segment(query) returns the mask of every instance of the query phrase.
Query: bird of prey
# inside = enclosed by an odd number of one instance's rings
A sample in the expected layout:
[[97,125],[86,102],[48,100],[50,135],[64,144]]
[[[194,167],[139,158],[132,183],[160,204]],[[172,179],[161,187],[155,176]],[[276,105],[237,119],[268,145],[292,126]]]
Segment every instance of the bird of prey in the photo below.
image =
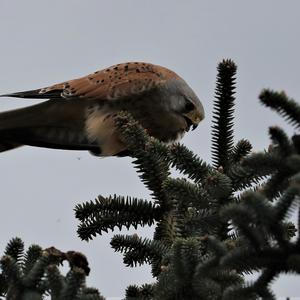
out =
[[161,66],[140,62],[129,62],[115,65],[80,78],[67,81],[47,87],[29,91],[6,94],[0,96],[48,100],[31,106],[0,113],[0,152],[16,148],[25,145],[58,149],[77,150],[86,150],[98,156],[122,156],[129,154],[115,126],[114,118],[119,111],[128,111],[147,131],[150,135],[166,143],[171,143],[181,138],[191,127],[195,128],[204,117],[204,110],[200,101],[194,92],[183,79],[174,72]]

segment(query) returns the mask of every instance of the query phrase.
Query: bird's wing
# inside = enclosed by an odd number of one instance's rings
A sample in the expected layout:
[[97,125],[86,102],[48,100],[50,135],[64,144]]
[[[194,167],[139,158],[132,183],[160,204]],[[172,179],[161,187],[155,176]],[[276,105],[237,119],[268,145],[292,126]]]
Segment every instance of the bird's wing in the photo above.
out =
[[[113,114],[97,105],[93,108],[92,100],[108,102],[115,100],[126,100],[151,91],[163,85],[167,79],[178,75],[165,68],[145,63],[126,63],[116,65],[81,78],[68,81],[44,88],[30,91],[8,94],[6,96],[25,98],[50,99],[51,100],[27,108],[0,114],[0,135],[1,141],[8,142],[11,149],[11,143],[53,148],[89,150],[104,155],[117,155],[126,149],[114,129]],[[63,100],[75,100],[73,101],[61,101]],[[98,150],[94,151],[96,146]]]
[[146,63],[131,62],[115,65],[104,70],[98,71],[84,77],[57,84],[44,88],[29,91],[7,94],[1,96],[37,99],[71,99],[78,98],[82,99],[109,100],[132,97],[132,96],[144,93],[162,85],[169,78],[177,75],[169,70],[162,67]]

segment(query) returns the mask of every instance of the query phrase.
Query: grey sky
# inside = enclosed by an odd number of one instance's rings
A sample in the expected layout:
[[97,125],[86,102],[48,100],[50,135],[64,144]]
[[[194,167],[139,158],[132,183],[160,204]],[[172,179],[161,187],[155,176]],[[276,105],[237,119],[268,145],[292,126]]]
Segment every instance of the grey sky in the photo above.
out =
[[[236,121],[235,125],[236,139],[247,137],[258,151],[268,145],[267,129],[269,125],[284,124],[280,118],[259,104],[257,96],[262,88],[284,89],[292,97],[300,99],[299,79],[300,27],[300,1],[255,0],[251,1],[173,0],[112,0],[108,1],[98,0],[81,1],[77,0],[0,0],[0,36],[1,44],[0,67],[0,93],[27,90],[78,77],[116,63],[128,61],[145,61],[166,66],[180,74],[194,89],[202,101],[206,111],[206,119],[196,130],[184,138],[184,143],[206,160],[210,160],[210,129],[217,63],[223,58],[232,58],[238,66]],[[128,158],[114,158],[98,159],[86,153],[25,147],[0,155],[1,204],[0,254],[10,237],[20,236],[28,246],[33,242],[45,247],[53,245],[62,250],[80,250],[88,256],[92,271],[87,284],[97,287],[107,297],[123,296],[125,288],[130,284],[138,284],[152,281],[149,267],[130,269],[123,267],[121,254],[113,252],[109,245],[111,234],[96,238],[89,243],[83,242],[76,236],[77,222],[74,217],[73,209],[75,205],[94,198],[98,195],[118,194],[149,198],[149,193],[140,182]],[[284,276],[275,283],[275,290],[278,296],[300,296],[299,279]],[[32,104],[32,100],[1,99],[1,111]],[[150,235],[152,230],[139,229],[137,234]]]

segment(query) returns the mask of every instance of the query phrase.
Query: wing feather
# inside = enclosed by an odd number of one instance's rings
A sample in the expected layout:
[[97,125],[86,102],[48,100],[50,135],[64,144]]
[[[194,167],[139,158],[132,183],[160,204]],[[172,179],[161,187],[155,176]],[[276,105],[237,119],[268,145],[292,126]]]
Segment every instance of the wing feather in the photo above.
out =
[[86,76],[57,84],[44,88],[2,95],[0,96],[37,99],[71,99],[75,98],[97,100],[113,100],[122,98],[126,98],[147,92],[164,84],[167,79],[171,77],[177,76],[175,73],[165,68],[151,64],[145,63],[130,62],[128,63],[118,64],[103,70],[95,72]]

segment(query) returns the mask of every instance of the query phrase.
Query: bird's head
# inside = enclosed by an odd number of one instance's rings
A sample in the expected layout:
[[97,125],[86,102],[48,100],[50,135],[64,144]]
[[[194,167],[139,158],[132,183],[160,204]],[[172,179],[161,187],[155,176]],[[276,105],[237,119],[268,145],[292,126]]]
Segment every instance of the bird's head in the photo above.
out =
[[168,82],[168,88],[171,93],[170,101],[169,104],[171,109],[184,118],[187,124],[187,132],[191,126],[193,131],[204,118],[205,114],[203,106],[201,102],[195,93],[191,88],[182,78],[178,77],[173,79]]

